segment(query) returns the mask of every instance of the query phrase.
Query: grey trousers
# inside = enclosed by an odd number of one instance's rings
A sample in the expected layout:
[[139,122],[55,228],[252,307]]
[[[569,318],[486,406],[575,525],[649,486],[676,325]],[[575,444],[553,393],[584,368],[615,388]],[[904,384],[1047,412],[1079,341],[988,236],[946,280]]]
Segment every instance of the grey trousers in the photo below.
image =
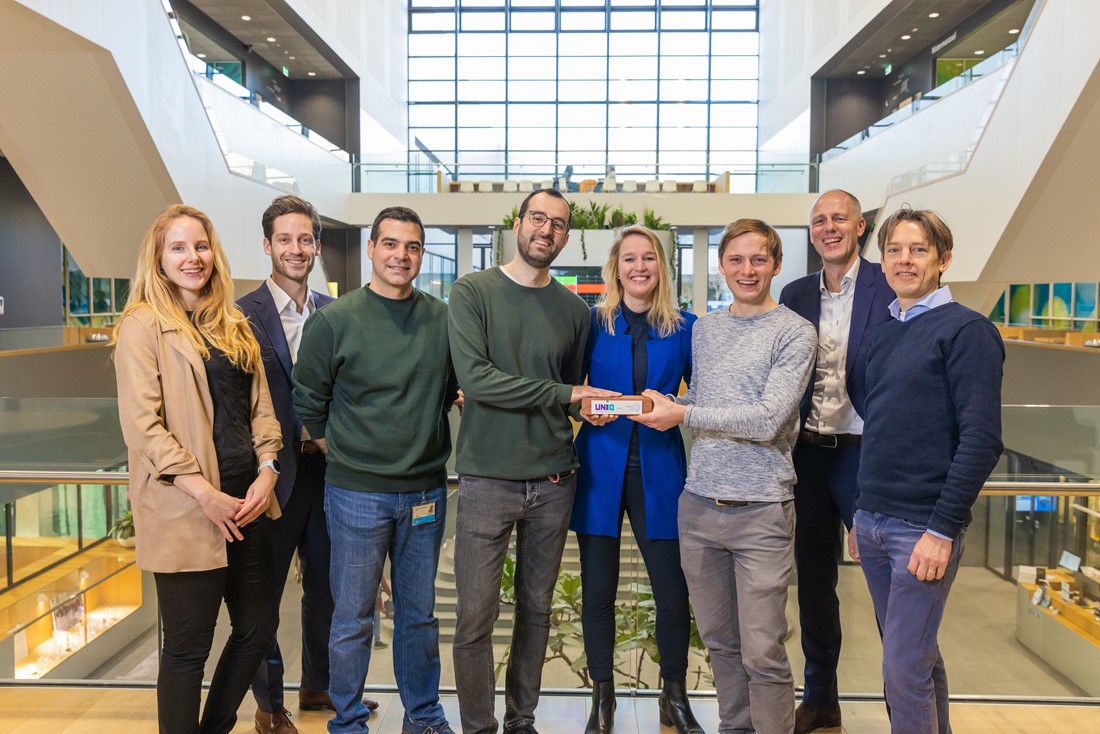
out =
[[684,491],[679,500],[679,527],[681,559],[700,635],[710,655],[719,704],[720,734],[791,734],[794,724],[794,698],[793,679],[783,640],[787,631],[785,611],[790,573],[793,566],[794,502],[752,504],[742,508],[717,505],[715,501]]
[[462,726],[464,734],[494,734],[499,727],[495,714],[495,666],[492,632],[499,610],[502,575],[513,526],[517,537],[514,582],[516,605],[505,682],[504,732],[534,724],[549,633],[552,598],[561,563],[576,486],[575,472],[555,482],[548,480],[515,481],[469,476],[461,476],[456,524],[455,581],[458,596],[457,621],[452,650]]

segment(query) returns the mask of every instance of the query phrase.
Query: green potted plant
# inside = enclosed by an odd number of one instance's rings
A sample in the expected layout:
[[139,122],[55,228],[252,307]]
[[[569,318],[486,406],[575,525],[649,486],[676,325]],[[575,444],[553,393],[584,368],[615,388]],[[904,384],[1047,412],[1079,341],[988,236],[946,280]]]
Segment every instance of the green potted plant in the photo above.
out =
[[614,229],[619,229],[636,224],[638,217],[636,212],[630,211],[626,211],[621,205],[617,205],[610,210],[608,217],[608,222],[610,227]]
[[108,533],[113,536],[119,544],[124,547],[131,548],[135,547],[136,541],[132,511],[128,509],[116,519]]

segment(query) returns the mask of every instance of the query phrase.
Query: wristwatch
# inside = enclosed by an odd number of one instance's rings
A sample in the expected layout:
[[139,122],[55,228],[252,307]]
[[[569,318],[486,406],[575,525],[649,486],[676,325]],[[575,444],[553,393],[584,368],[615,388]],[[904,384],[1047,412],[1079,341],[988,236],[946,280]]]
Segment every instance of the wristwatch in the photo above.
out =
[[265,468],[270,468],[277,477],[281,472],[280,462],[276,459],[269,459],[260,464],[257,469],[257,475]]

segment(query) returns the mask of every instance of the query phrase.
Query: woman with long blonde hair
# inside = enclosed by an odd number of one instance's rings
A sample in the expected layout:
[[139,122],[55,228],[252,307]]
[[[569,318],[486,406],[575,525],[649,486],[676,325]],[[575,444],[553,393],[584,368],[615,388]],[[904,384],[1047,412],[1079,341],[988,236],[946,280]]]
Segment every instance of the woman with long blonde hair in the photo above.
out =
[[[258,346],[247,321],[235,305],[228,263],[210,219],[196,208],[176,204],[159,213],[143,240],[128,302],[116,330],[115,364],[121,427],[129,452],[130,490],[137,544],[137,566],[154,574],[163,626],[163,645],[157,687],[159,729],[162,734],[227,734],[234,726],[238,708],[265,653],[272,647],[276,625],[275,606],[269,598],[274,581],[270,519],[280,512],[273,498],[281,436],[271,403]],[[201,719],[199,713],[204,664],[210,653],[217,616],[224,598],[233,629],[218,661]]]
[[[618,586],[621,525],[625,510],[648,571],[656,606],[656,633],[663,687],[659,701],[660,723],[674,727],[679,734],[701,734],[701,729],[691,711],[686,694],[687,656],[690,628],[687,585],[680,567],[676,504],[684,486],[686,466],[683,442],[679,431],[662,432],[628,421],[588,416],[575,442],[580,465],[571,523],[580,544],[583,604],[582,623],[590,676],[593,681],[593,705],[585,734],[607,734],[611,731],[615,707],[613,673],[615,638],[615,599]],[[586,352],[588,384],[626,394],[639,394],[646,389],[675,394],[691,374],[691,330],[696,317],[677,308],[672,292],[671,276],[664,249],[656,234],[644,226],[631,226],[619,231],[603,270],[606,292],[593,310]]]

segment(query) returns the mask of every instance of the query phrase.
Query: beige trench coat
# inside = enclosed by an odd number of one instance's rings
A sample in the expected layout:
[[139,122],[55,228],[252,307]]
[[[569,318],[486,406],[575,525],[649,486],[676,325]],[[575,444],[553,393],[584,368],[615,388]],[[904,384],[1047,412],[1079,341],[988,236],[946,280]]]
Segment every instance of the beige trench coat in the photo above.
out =
[[[206,517],[197,501],[180,489],[159,479],[163,475],[199,473],[217,488],[221,488],[213,437],[213,406],[204,362],[189,340],[174,328],[161,326],[150,307],[127,315],[119,325],[114,357],[121,428],[129,452],[130,496],[135,524],[137,567],[154,572],[175,572],[208,570],[227,566],[226,542],[220,530]],[[255,454],[275,453],[282,447],[281,435],[261,362],[251,385],[252,442]],[[276,519],[281,513],[273,494],[267,514]]]

